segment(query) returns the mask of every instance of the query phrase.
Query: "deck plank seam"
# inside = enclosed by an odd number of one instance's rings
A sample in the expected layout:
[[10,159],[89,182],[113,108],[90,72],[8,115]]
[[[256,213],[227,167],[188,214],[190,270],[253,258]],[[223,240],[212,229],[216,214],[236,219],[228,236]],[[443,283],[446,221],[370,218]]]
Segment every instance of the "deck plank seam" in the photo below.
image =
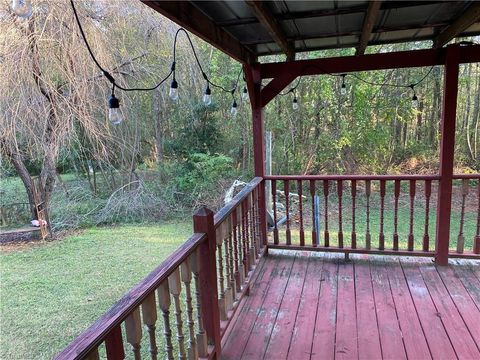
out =
[[435,270],[440,278],[450,298],[456,309],[466,328],[473,340],[473,341],[476,346],[478,351],[480,352],[480,343],[476,341],[474,336],[471,331],[463,316],[461,311],[459,309],[457,303],[452,295],[452,294],[441,274],[438,270],[438,266],[434,266]]
[[380,330],[378,320],[376,305],[375,294],[373,285],[372,281],[371,264],[370,260],[369,258],[367,263],[368,265],[369,281],[371,288],[372,294],[374,307],[375,311],[375,322],[377,326],[378,341],[379,341],[381,355],[383,360],[383,351],[380,334]]
[[[414,267],[419,274],[424,284],[428,294],[437,314],[441,314],[438,309],[437,305],[434,301],[424,277],[420,269],[416,263]],[[453,344],[451,337],[449,333],[442,317],[443,316],[438,316],[443,327],[445,333],[448,339],[457,359],[460,359],[457,350]]]
[[[299,254],[300,253],[296,252],[295,253],[294,261],[292,263],[292,267],[291,267],[287,281],[285,285],[281,300],[276,313],[274,322],[267,341],[262,359],[264,359],[267,354],[268,348],[270,343],[271,337],[278,319],[278,315],[282,306],[288,287],[290,280],[292,276],[292,271],[296,262],[297,262]],[[306,273],[305,271],[303,275],[304,276],[303,285],[304,284]],[[302,292],[303,290],[303,286],[302,284]],[[297,313],[298,311],[298,305],[297,307]],[[288,350],[287,353],[288,355]]]
[[[294,326],[293,329],[295,329],[295,324],[296,326],[299,311],[301,302],[301,299],[305,289],[305,285],[306,279],[310,265],[311,265],[311,254],[309,254],[308,259],[307,266],[305,271],[304,282],[303,280],[302,290],[298,303],[297,310],[295,316]],[[293,333],[292,333],[286,355],[286,358],[288,358],[293,339]]]
[[[466,278],[465,270],[459,268],[461,265],[458,259],[456,263],[458,265],[453,268],[455,274],[458,278],[474,303],[479,310],[480,312],[480,303],[475,297],[465,282],[468,281]],[[472,276],[475,278],[472,271]]]
[[[434,359],[433,354],[426,336],[425,330],[419,315],[418,309],[411,292],[411,290],[408,284],[407,278],[403,268],[402,263],[400,258],[396,259],[402,272],[403,278],[405,282],[406,287],[408,290],[409,296],[415,310],[416,320],[417,318],[420,327],[422,331],[423,337],[427,346],[431,359]],[[407,356],[408,358],[408,353]]]

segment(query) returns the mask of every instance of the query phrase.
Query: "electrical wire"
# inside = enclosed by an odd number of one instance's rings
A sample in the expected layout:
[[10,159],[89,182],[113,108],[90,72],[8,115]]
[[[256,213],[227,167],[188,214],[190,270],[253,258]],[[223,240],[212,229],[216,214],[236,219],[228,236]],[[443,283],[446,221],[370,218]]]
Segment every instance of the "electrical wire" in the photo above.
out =
[[200,61],[190,36],[188,32],[183,28],[179,28],[175,34],[173,49],[173,62],[169,73],[155,85],[150,87],[138,87],[130,88],[119,85],[114,76],[105,69],[96,58],[87,39],[87,38],[80,20],[73,0],[70,0],[71,5],[74,15],[77,24],[82,38],[91,58],[102,73],[115,87],[124,91],[152,91],[156,89],[166,81],[173,73],[173,79],[175,79],[176,49],[178,36],[180,32],[183,32],[186,36],[193,53],[196,62],[204,78],[208,84],[225,92],[233,94],[237,89],[242,70],[241,67],[234,86],[231,90],[224,87],[211,81],[206,74]]

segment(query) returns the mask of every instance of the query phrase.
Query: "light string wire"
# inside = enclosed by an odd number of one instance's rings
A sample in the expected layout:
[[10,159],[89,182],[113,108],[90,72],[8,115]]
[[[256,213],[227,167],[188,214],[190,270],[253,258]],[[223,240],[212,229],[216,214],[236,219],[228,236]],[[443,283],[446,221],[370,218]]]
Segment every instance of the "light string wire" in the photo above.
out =
[[210,85],[232,95],[235,100],[234,94],[238,87],[240,76],[242,72],[242,68],[240,68],[236,81],[232,89],[228,89],[211,81],[206,74],[197,55],[196,50],[189,34],[184,28],[179,28],[175,34],[173,48],[173,60],[170,71],[168,74],[155,85],[150,87],[136,87],[130,88],[119,85],[113,75],[110,74],[99,62],[96,58],[87,39],[73,0],[69,0],[74,14],[74,16],[84,43],[93,61],[107,79],[113,84],[112,91],[116,88],[126,91],[153,91],[163,84],[172,74],[175,81],[176,50],[177,39],[180,32],[183,32],[186,36],[197,64],[201,72],[203,77],[207,82]]
[[[400,88],[411,88],[415,92],[414,87],[417,86],[425,80],[430,74],[435,66],[435,65],[431,66],[430,68],[420,80],[410,84],[395,84],[386,82],[382,83],[373,82],[366,80],[362,78],[358,75],[353,73],[349,74],[336,74],[325,71],[317,66],[313,65],[309,65],[307,68],[311,67],[325,75],[329,75],[333,77],[343,77],[344,79],[348,76],[351,76],[356,79],[366,84],[373,86],[377,86],[381,87],[386,86]],[[295,94],[296,90],[300,84],[303,76],[300,76],[298,80],[296,85],[291,88],[288,91],[278,94],[283,96],[289,94],[293,92]]]

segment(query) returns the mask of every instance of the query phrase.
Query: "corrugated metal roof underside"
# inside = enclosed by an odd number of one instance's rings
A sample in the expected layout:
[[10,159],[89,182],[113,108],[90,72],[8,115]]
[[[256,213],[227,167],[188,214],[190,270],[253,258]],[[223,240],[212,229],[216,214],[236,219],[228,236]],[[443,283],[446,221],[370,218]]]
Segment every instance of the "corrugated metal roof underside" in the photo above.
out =
[[[359,42],[368,6],[368,1],[269,1],[264,4],[276,19],[287,39],[298,52],[335,48],[356,47]],[[431,40],[466,11],[473,1],[432,1],[428,2],[412,1],[384,1],[375,22],[368,45]],[[282,53],[279,46],[272,38],[264,26],[258,20],[249,4],[243,1],[191,1],[194,5],[212,20],[218,27],[222,28],[255,54],[259,56]],[[480,22],[476,22],[458,36],[480,35]]]

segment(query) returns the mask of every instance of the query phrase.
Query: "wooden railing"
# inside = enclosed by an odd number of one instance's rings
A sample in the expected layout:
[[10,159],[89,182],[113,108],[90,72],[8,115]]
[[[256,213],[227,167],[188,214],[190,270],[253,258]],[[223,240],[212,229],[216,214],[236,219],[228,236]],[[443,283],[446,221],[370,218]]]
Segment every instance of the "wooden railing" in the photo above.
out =
[[[228,204],[214,216],[212,212],[205,208],[199,210],[193,217],[195,234],[140,283],[131,290],[104,315],[58,355],[56,359],[122,359],[130,352],[135,360],[144,356],[153,359],[161,358],[174,359],[221,358],[221,340],[227,326],[244,295],[248,294],[252,274],[258,259],[262,256],[266,240],[261,238],[260,216],[264,208],[261,203],[263,182],[261,178],[255,178]],[[157,320],[161,313],[162,321]]]
[[[451,223],[458,225],[458,232],[451,237],[450,241],[452,245],[452,240],[456,240],[456,247],[450,246],[449,256],[461,256],[467,253],[480,254],[480,174],[469,174],[467,175],[454,175],[453,179],[459,182],[458,186],[454,186],[453,190],[454,198],[461,199],[459,204],[453,204],[460,208],[456,211],[452,210],[451,215]],[[466,221],[470,224],[476,224],[472,226],[467,230],[465,225]],[[453,228],[456,230],[457,226]]]
[[[266,176],[264,180],[271,181],[273,208],[272,240],[268,244],[268,248],[296,249],[353,253],[368,253],[425,256],[435,256],[437,194],[440,176],[432,175],[371,176],[367,175],[323,176],[310,176]],[[450,238],[450,247],[457,247],[456,251],[450,251],[452,256],[463,256],[479,254],[479,214],[474,215],[470,211],[469,216],[476,216],[477,225],[472,251],[464,252],[462,239],[465,214],[465,201],[468,194],[467,186],[463,185],[463,204],[453,216],[452,223],[459,213],[460,233],[457,240]],[[460,175],[454,179],[462,179],[463,183],[478,181],[479,175],[464,176]]]

